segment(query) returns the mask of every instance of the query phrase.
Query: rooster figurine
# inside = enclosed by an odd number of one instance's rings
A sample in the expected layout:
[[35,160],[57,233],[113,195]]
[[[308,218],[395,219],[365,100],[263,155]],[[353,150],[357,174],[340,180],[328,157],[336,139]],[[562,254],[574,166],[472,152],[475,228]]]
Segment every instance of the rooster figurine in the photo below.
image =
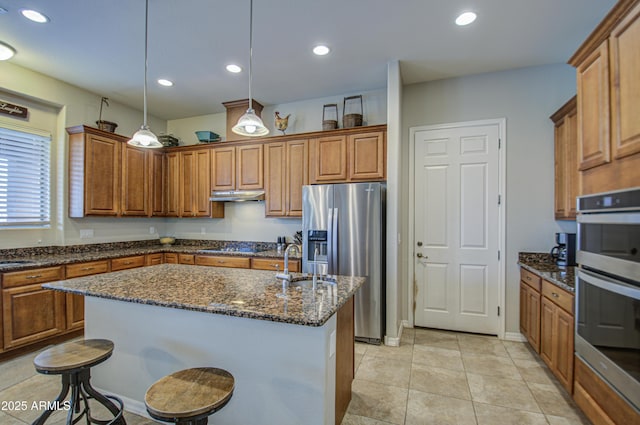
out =
[[280,116],[278,111],[276,111],[275,114],[275,127],[279,130],[283,132],[284,135],[286,130],[288,126],[288,120],[291,114],[290,114],[283,118]]

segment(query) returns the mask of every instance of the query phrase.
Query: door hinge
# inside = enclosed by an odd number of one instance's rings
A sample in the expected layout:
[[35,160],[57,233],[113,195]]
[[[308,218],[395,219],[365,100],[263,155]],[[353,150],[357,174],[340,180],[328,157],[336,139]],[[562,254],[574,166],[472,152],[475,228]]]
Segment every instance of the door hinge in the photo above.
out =
[[498,306],[497,309],[497,314],[499,318],[500,315],[500,306]]
[[501,205],[501,196],[499,193],[498,198],[498,205]]
[[500,252],[500,251],[497,252],[498,256],[497,254],[498,259],[499,261],[501,257]]
[[498,149],[501,149],[501,140],[499,137],[498,142]]

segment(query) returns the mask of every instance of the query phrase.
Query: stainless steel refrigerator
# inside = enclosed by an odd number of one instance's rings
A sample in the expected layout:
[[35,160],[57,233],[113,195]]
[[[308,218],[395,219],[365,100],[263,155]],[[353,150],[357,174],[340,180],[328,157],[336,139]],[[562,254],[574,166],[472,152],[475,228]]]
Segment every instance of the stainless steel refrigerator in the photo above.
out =
[[315,265],[318,274],[362,276],[368,279],[355,295],[355,332],[356,340],[378,344],[382,341],[385,330],[385,213],[386,186],[382,183],[354,183],[350,184],[318,185],[303,186],[303,272],[313,273]]

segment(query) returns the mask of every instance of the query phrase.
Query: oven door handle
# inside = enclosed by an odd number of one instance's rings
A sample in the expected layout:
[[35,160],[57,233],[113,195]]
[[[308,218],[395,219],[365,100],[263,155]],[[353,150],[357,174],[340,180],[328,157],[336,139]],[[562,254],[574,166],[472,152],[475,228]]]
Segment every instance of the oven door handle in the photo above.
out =
[[607,277],[601,276],[591,272],[580,269],[578,271],[578,278],[579,278],[589,283],[602,289],[638,300],[640,300],[640,288],[620,281],[611,279]]

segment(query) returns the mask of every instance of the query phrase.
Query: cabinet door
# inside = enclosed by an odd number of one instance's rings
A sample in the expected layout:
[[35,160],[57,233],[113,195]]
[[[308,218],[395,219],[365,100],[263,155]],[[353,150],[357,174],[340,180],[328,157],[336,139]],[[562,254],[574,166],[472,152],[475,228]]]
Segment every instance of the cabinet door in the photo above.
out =
[[191,265],[195,264],[195,256],[191,254],[178,254],[178,263],[181,264],[191,264]]
[[520,328],[521,334],[528,338],[529,330],[528,319],[529,321],[528,302],[528,296],[527,285],[521,282],[520,285]]
[[559,220],[566,219],[575,219],[576,215],[576,199],[579,194],[579,173],[577,165],[577,112],[575,106],[575,98],[562,108],[570,107],[564,116],[556,121],[555,128],[555,218]]
[[111,270],[115,271],[134,268],[141,267],[145,265],[145,255],[139,255],[137,256],[132,256],[128,257],[118,258],[111,260]]
[[308,173],[308,140],[301,140],[299,141],[289,141],[286,145],[285,189],[286,211],[286,215],[292,217],[302,217],[302,190],[303,186],[309,184]]
[[555,311],[554,324],[553,358],[554,370],[555,375],[561,383],[568,391],[571,395],[573,387],[574,344],[574,316],[557,307]]
[[235,190],[236,186],[236,170],[235,147],[231,146],[232,147],[224,147],[214,148],[212,151],[212,190],[220,191],[231,190]]
[[620,158],[635,154],[640,152],[640,76],[637,71],[640,66],[640,3],[615,27],[610,36],[610,42],[611,100],[612,128],[612,148],[614,158]]
[[85,180],[84,197],[85,215],[118,216],[120,197],[120,161],[121,143],[98,135],[86,134],[85,168],[84,172]]
[[206,256],[198,255],[195,259],[195,265],[212,266],[218,267],[239,268],[250,268],[251,259],[248,257],[216,256]]
[[554,216],[558,220],[567,218],[568,214],[566,202],[567,196],[567,190],[566,180],[568,172],[565,166],[567,159],[567,144],[566,135],[567,123],[565,119],[556,125],[554,131],[554,182]]
[[163,263],[163,254],[161,253],[157,253],[155,254],[148,254],[146,257],[146,261],[145,265],[148,266],[154,265],[158,265]]
[[531,345],[536,352],[540,352],[541,330],[541,306],[540,302],[541,298],[540,293],[528,287],[528,293],[527,297],[528,301],[528,306],[527,308],[529,316],[528,323],[529,330],[528,339]]
[[263,177],[263,144],[257,144],[255,145],[244,145],[236,147],[236,189],[241,190],[258,190],[264,188]]
[[167,173],[166,184],[166,216],[177,217],[180,215],[180,196],[182,181],[180,173],[180,154],[177,152],[171,152],[166,155],[166,169]]
[[[264,270],[279,271],[284,271],[284,259],[260,258],[253,258],[251,261],[251,268],[254,269]],[[289,272],[299,272],[301,268],[300,265],[300,260],[292,260],[290,259],[288,264]]]
[[4,349],[10,348],[38,341],[58,334],[65,330],[65,297],[63,293],[42,288],[40,284],[11,288],[2,290],[4,337]]
[[310,180],[312,184],[328,182],[343,182],[347,180],[347,141],[345,136],[329,136],[311,140],[311,147],[309,163],[310,163]]
[[70,293],[65,294],[66,304],[66,329],[70,330],[75,329],[82,329],[84,326],[84,296]]
[[554,304],[545,297],[542,297],[541,303],[540,334],[540,355],[550,368],[553,368],[554,349],[553,345],[554,339],[554,317],[556,308]]
[[385,176],[384,170],[385,158],[385,132],[376,132],[374,133],[357,134],[348,136],[349,160],[349,180],[384,180]]
[[608,41],[605,41],[598,50],[594,51],[584,62],[577,67],[577,95],[578,125],[578,155],[579,169],[583,171],[606,163],[610,162],[610,135],[609,86]]
[[568,219],[575,219],[577,214],[577,198],[580,194],[580,179],[577,160],[578,156],[577,116],[577,110],[574,110],[568,114],[565,120],[566,124],[565,136],[566,138],[566,152],[565,165],[566,173],[565,177],[566,185],[566,195],[565,200],[567,204],[565,208]]
[[166,175],[167,160],[165,155],[162,151],[151,150],[148,152],[149,160],[150,198],[150,207],[152,216],[164,216],[167,204],[166,197],[168,193],[168,187],[165,191],[165,185],[167,184]]
[[199,150],[195,152],[195,175],[193,179],[193,195],[194,207],[193,209],[196,217],[206,217],[211,215],[211,203],[210,198],[211,194],[210,153],[208,150]]
[[264,167],[265,176],[264,180],[265,186],[265,216],[270,217],[277,216],[281,217],[286,215],[286,169],[287,165],[286,156],[286,143],[282,142],[270,143],[265,146],[264,159],[265,166]]
[[121,214],[124,216],[149,216],[149,162],[148,151],[145,149],[132,147],[127,144],[122,144],[122,177],[121,204]]
[[109,260],[99,260],[99,261],[80,263],[68,265],[66,267],[66,277],[67,279],[97,274],[109,272]]
[[165,253],[164,256],[164,262],[168,264],[177,264],[179,263],[178,254],[174,253]]

